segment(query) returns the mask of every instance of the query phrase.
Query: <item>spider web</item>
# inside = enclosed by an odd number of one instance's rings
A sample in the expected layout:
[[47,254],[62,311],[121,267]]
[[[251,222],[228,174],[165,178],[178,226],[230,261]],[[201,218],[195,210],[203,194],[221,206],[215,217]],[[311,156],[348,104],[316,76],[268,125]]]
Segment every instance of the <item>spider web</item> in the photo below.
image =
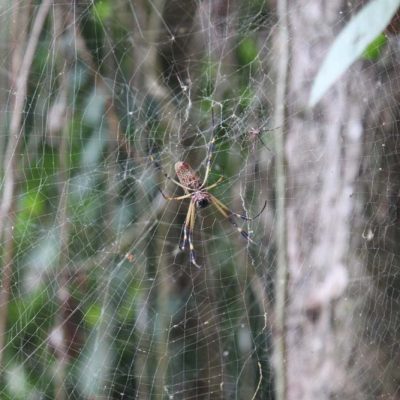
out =
[[[274,83],[272,42],[277,24],[273,6],[267,2],[191,1],[182,6],[173,1],[103,1],[55,2],[46,9],[46,2],[1,2],[2,35],[16,47],[3,45],[2,109],[3,113],[1,143],[3,204],[12,170],[13,200],[2,231],[3,293],[7,293],[6,265],[11,265],[8,297],[0,310],[0,334],[2,338],[0,396],[6,399],[190,399],[205,398],[274,399],[272,323],[276,261],[274,247],[274,127],[272,123]],[[183,191],[164,176],[164,172],[175,179],[174,163],[186,160],[202,178],[205,174],[208,144],[214,134],[216,138],[208,184],[224,178],[211,192],[233,211],[250,216],[255,215],[267,200],[267,208],[255,221],[237,221],[255,243],[249,242],[212,205],[195,213],[194,246],[201,269],[191,264],[188,250],[179,249],[189,200],[167,202],[160,193],[177,196]],[[379,271],[377,282],[383,282],[383,290],[371,283],[368,292],[390,314],[377,322],[372,303],[366,302],[367,323],[380,325],[372,330],[375,358],[382,357],[385,369],[391,364],[379,347],[396,347],[393,337],[398,327],[396,311],[389,312],[385,302],[397,302],[397,296],[385,297],[384,290],[396,291],[396,284],[388,281],[399,276],[394,258],[379,243],[373,254],[385,253],[386,269]],[[18,94],[9,84],[22,75],[22,64],[30,45],[34,50],[13,157],[9,153]],[[46,15],[35,45],[31,41],[42,12]],[[381,137],[372,137],[371,147],[383,146]],[[367,206],[374,207],[380,203],[373,192]],[[367,244],[374,236],[370,227],[364,231]],[[377,381],[384,386],[384,373]],[[367,342],[355,339],[359,347]],[[372,279],[367,273],[360,281]]]

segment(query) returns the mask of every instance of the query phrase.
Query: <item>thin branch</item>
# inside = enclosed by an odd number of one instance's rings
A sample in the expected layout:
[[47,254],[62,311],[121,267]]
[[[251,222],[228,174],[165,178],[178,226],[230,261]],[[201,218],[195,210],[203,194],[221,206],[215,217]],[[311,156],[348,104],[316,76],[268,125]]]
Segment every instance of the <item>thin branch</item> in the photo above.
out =
[[257,387],[255,392],[251,400],[255,400],[258,393],[260,389],[263,377],[262,373],[262,369],[261,364],[262,363],[258,362],[259,374],[259,379]]
[[278,128],[275,137],[276,165],[276,205],[277,265],[276,279],[275,328],[275,380],[276,400],[284,400],[286,397],[287,386],[286,361],[286,306],[288,275],[286,244],[285,194],[285,164],[284,145],[285,107],[289,59],[288,34],[287,5],[287,0],[279,0],[277,6],[279,22],[277,46],[279,52],[278,56],[277,77],[277,85],[275,99],[275,108],[274,123]]
[[21,141],[22,133],[22,126],[21,122],[27,93],[27,83],[33,59],[41,32],[51,4],[51,0],[45,0],[40,6],[34,22],[21,66],[18,72],[14,75],[16,78],[12,90],[15,94],[13,111],[10,124],[10,130],[8,146],[6,153],[4,169],[5,173],[5,177],[2,201],[0,207],[0,237],[4,236],[3,235],[5,219],[11,207],[13,200],[15,180],[13,164],[15,163],[17,155],[17,150]]
[[[69,156],[70,152],[68,119],[69,113],[67,108],[70,73],[69,68],[63,60],[58,67],[58,71],[62,77],[59,85],[57,102],[63,110],[64,117],[62,123],[59,127],[62,133],[58,151],[59,155],[58,188],[59,199],[57,215],[59,229],[60,251],[58,255],[58,272],[57,276],[58,290],[58,299],[59,305],[56,322],[57,326],[62,332],[62,342],[57,353],[57,363],[54,390],[54,396],[55,400],[65,400],[67,396],[65,388],[69,351],[76,347],[73,342],[79,341],[79,325],[75,325],[73,314],[76,310],[73,297],[69,294],[68,283],[68,277],[69,273],[68,268],[70,231],[68,198],[69,188]],[[56,39],[53,52],[60,55],[60,59],[65,60],[60,40],[65,29],[65,14],[62,7],[55,6],[53,16],[54,36]]]
[[[8,304],[10,293],[14,246],[12,234],[15,223],[15,197],[17,166],[18,149],[20,145],[23,132],[22,125],[23,110],[25,105],[27,90],[27,82],[41,32],[52,2],[51,0],[44,0],[40,6],[36,15],[25,51],[20,66],[14,61],[19,59],[17,52],[22,52],[22,40],[14,50],[11,92],[15,94],[9,132],[8,143],[4,161],[4,180],[2,198],[0,206],[0,243],[7,239],[3,255],[3,266],[0,299],[0,365],[5,341],[5,334],[8,311]],[[14,29],[20,29],[16,25]],[[14,7],[19,7],[18,3]]]

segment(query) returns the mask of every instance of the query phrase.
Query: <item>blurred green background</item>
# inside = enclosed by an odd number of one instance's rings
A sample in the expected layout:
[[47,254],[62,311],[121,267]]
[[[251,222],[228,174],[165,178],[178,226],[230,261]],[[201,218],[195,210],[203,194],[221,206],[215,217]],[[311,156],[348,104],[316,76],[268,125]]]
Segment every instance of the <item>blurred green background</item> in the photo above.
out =
[[270,205],[257,221],[242,224],[258,244],[250,245],[212,208],[199,213],[193,238],[202,269],[190,265],[188,253],[178,249],[188,201],[166,203],[158,189],[173,195],[181,192],[163,176],[150,159],[150,154],[174,178],[173,164],[186,159],[203,177],[208,142],[213,131],[217,137],[210,178],[211,184],[223,174],[225,181],[212,192],[235,211],[255,214],[266,200],[274,200],[267,189],[270,165],[274,156],[271,149],[269,86],[269,40],[274,21],[265,1],[231,2],[118,1],[112,0],[64,2],[1,2],[2,69],[0,98],[2,109],[0,144],[2,196],[0,219],[2,274],[2,292],[0,312],[1,360],[0,399],[31,399],[272,398],[270,363],[269,283],[274,266],[274,252],[267,244],[272,222]]

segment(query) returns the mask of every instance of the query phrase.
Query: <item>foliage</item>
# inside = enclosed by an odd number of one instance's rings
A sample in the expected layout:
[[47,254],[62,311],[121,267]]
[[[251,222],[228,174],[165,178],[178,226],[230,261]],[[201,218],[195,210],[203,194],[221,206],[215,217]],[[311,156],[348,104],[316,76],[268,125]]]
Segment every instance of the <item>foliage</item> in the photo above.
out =
[[[322,97],[325,93],[342,75],[363,53],[367,48],[383,31],[388,25],[398,9],[400,4],[400,0],[373,0],[367,5],[355,16],[351,20],[347,25],[340,33],[332,45],[325,58],[316,76],[311,90],[310,99],[310,106],[314,106]],[[371,55],[371,50],[366,53]]]
[[[266,106],[257,105],[254,84],[259,78],[260,48],[265,32],[258,17],[263,10],[264,2],[256,2],[242,12],[239,23],[232,14],[217,23],[241,24],[230,33],[227,60],[206,50],[199,38],[208,28],[194,24],[188,37],[177,35],[173,55],[167,56],[166,46],[172,43],[170,34],[179,20],[169,20],[165,10],[137,4],[132,9],[127,2],[102,0],[75,5],[55,4],[41,31],[29,75],[16,165],[18,180],[15,185],[15,217],[13,229],[12,280],[7,311],[7,335],[3,353],[0,397],[5,398],[136,398],[139,392],[146,398],[192,386],[197,390],[215,390],[203,383],[203,371],[214,368],[212,353],[221,354],[230,382],[239,381],[240,390],[254,391],[259,357],[265,367],[264,393],[270,390],[265,351],[256,348],[265,343],[262,308],[245,277],[236,278],[236,269],[243,270],[250,252],[255,275],[264,253],[258,248],[249,249],[228,223],[209,210],[199,217],[195,241],[208,270],[194,271],[185,252],[177,253],[181,222],[180,211],[166,206],[157,189],[166,185],[148,156],[153,152],[165,169],[180,157],[185,157],[197,167],[203,162],[214,121],[217,140],[210,183],[224,173],[226,182],[215,190],[231,207],[256,209],[258,200],[253,193],[261,178],[253,173],[258,143],[247,143],[245,120],[249,118],[265,126]],[[10,11],[29,21],[27,31],[30,36],[40,7],[22,7],[16,3]],[[210,316],[202,307],[204,293],[214,300],[215,316]],[[255,352],[260,355],[248,364],[248,376],[242,377],[242,361]],[[3,101],[9,115],[13,113],[11,88]],[[244,323],[242,313],[248,301],[251,324]],[[226,47],[227,35],[215,32],[215,39]],[[220,82],[221,66],[230,82],[229,87]],[[208,343],[210,337],[224,336],[221,344]],[[179,82],[178,90],[168,81],[173,74]],[[5,155],[8,136],[3,134],[1,143]],[[184,64],[183,72],[177,73],[171,65]],[[185,287],[177,294],[175,278]],[[250,348],[241,351],[241,342],[250,343]],[[12,67],[11,49],[6,62]],[[25,48],[26,42],[21,34],[20,45]],[[214,273],[221,276],[215,281],[210,277]],[[10,169],[2,170],[4,180]],[[2,247],[3,262],[8,255]],[[214,17],[207,16],[211,28]],[[230,383],[225,391],[234,392]],[[184,51],[181,59],[178,53],[182,47]],[[184,47],[187,38],[191,47]]]

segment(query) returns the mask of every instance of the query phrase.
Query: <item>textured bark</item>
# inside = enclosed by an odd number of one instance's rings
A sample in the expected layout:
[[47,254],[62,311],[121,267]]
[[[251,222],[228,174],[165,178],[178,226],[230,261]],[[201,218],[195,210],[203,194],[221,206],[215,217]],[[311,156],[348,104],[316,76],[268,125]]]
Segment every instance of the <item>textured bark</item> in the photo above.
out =
[[[377,82],[373,88],[374,96],[369,97],[370,111],[367,121],[369,134],[366,138],[361,180],[362,184],[361,190],[369,195],[366,199],[366,217],[362,235],[368,251],[363,252],[370,277],[368,281],[368,300],[362,310],[364,325],[362,345],[359,358],[363,369],[359,373],[364,382],[364,389],[370,398],[398,399],[400,392],[400,375],[398,365],[398,348],[400,340],[400,321],[398,317],[400,310],[400,255],[399,251],[400,235],[399,215],[400,170],[398,137],[400,128],[399,121],[400,82],[398,65],[400,61],[399,44],[399,35],[391,37],[379,64],[376,69]],[[391,23],[391,31],[395,33],[398,14]]]
[[356,280],[362,270],[357,250],[361,236],[356,227],[361,218],[356,186],[361,163],[363,138],[363,121],[368,111],[367,104],[364,100],[364,84],[371,84],[370,70],[363,70],[360,62],[356,63],[313,110],[308,109],[308,103],[311,83],[326,51],[345,22],[343,18],[347,2],[338,0],[327,2],[289,2],[290,68],[288,79],[288,122],[285,152],[287,162],[286,183],[287,256],[289,276],[286,325],[287,399],[307,399],[358,398],[359,389],[356,376],[348,369],[353,357],[352,351],[358,340],[357,330],[359,326],[355,317],[356,303],[350,283]]

